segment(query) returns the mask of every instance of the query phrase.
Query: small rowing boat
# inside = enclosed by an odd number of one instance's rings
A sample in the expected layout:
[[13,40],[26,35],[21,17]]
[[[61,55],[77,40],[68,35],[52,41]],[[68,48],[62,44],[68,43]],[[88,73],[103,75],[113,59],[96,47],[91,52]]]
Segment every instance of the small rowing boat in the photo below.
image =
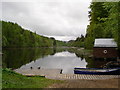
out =
[[104,68],[74,68],[74,74],[87,74],[100,75],[120,75],[120,68],[108,68],[110,69]]

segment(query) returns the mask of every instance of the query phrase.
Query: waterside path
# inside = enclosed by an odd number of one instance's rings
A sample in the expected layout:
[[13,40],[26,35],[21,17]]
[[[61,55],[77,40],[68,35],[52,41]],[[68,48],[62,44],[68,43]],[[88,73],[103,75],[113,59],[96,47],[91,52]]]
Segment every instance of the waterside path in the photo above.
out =
[[16,72],[26,76],[44,76],[45,78],[59,80],[76,80],[80,79],[91,80],[102,80],[109,79],[120,78],[120,75],[91,75],[77,74],[60,74],[62,73],[62,69],[15,69],[17,70],[13,70]]

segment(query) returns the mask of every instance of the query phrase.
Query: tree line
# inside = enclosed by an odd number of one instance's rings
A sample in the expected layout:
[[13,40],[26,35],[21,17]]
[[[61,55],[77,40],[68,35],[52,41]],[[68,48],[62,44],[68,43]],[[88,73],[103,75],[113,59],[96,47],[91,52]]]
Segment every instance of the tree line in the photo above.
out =
[[88,49],[92,49],[93,47],[94,42],[96,38],[114,38],[118,45],[118,46],[120,50],[120,27],[119,29],[120,23],[120,15],[119,17],[120,13],[120,2],[92,2],[90,6],[91,11],[89,11],[89,15],[90,25],[87,26],[87,33],[85,37],[85,45],[84,47]]
[[81,34],[81,36],[76,38],[76,40],[71,40],[67,42],[67,46],[70,47],[84,47],[84,42],[85,38],[84,35]]
[[16,23],[3,21],[0,21],[0,22],[2,25],[2,47],[14,48],[14,47],[18,48],[23,47],[60,47],[64,46],[71,47],[82,47],[84,46],[83,42],[84,44],[84,37],[82,34],[81,37],[77,37],[76,40],[71,40],[67,42],[63,41],[55,40],[55,38],[51,37],[50,38],[36,34],[36,32],[31,32],[30,30],[26,30],[24,29]]
[[23,29],[23,28],[16,23],[10,22],[0,21],[1,24],[2,22],[2,47],[51,47],[56,46],[55,40],[54,38],[50,38],[39,35],[34,32],[32,32],[28,30]]

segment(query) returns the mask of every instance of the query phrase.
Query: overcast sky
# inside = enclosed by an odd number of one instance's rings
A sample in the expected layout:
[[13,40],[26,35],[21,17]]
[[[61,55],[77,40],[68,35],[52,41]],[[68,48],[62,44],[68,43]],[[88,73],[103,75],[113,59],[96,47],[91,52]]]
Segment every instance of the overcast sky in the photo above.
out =
[[71,39],[74,39],[82,34],[86,35],[86,28],[89,23],[88,12],[90,9],[88,8],[90,4],[91,0],[53,0],[32,0],[25,2],[23,2],[20,0],[22,2],[16,2],[19,0],[12,2],[8,2],[9,0],[5,1],[7,2],[2,2],[2,20],[14,22],[18,23],[21,26],[26,29],[30,30],[34,32],[36,31],[37,34],[43,35],[51,37],[52,36],[59,40],[67,41]]

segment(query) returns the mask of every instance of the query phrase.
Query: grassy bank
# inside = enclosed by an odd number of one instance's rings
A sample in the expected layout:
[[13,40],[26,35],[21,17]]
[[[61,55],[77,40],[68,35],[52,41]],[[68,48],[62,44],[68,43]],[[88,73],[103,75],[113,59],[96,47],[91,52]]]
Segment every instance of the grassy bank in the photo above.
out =
[[5,88],[43,88],[48,87],[48,86],[53,84],[56,83],[62,83],[62,81],[57,80],[53,80],[47,79],[43,77],[38,76],[34,77],[27,77],[16,73],[11,70],[7,69],[3,69],[2,72],[2,87]]

